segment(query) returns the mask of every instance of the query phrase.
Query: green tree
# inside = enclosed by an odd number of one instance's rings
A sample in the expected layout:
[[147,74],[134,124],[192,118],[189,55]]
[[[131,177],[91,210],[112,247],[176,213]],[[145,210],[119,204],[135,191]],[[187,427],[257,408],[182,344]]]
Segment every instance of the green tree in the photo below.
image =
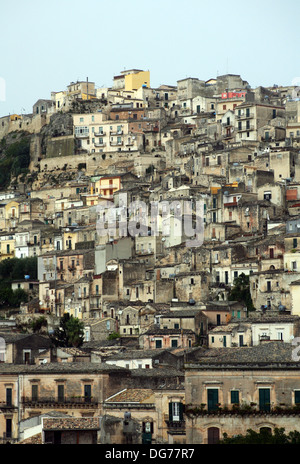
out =
[[65,313],[63,317],[60,320],[60,325],[55,330],[51,338],[53,342],[56,346],[63,347],[79,347],[82,345],[84,337],[84,325],[79,319],[74,317],[68,313]]
[[295,430],[286,435],[284,428],[275,428],[273,433],[270,429],[265,428],[261,428],[259,432],[256,432],[251,429],[248,429],[246,435],[238,435],[234,437],[230,437],[225,433],[222,435],[224,436],[223,440],[220,440],[219,444],[281,444],[300,444],[300,432]]
[[243,273],[241,273],[239,277],[237,277],[234,281],[234,285],[230,292],[228,297],[230,301],[236,301],[244,303],[247,307],[248,311],[253,311],[256,309],[253,305],[252,298],[251,299],[250,287],[249,276],[248,276]]
[[25,133],[21,134],[19,132],[20,139],[12,143],[8,143],[8,142],[4,137],[1,141],[0,148],[0,189],[2,190],[6,188],[9,184],[11,180],[11,175],[17,176],[21,174],[27,174],[30,161],[30,136],[26,135]]
[[120,334],[116,332],[112,332],[110,335],[109,333],[108,340],[113,340],[119,338],[120,338]]
[[21,303],[26,303],[28,300],[28,294],[22,289],[17,289],[13,291],[9,285],[2,282],[0,286],[0,308],[8,307],[12,307],[16,308],[20,306]]
[[44,317],[46,316],[40,316],[40,317],[32,321],[31,326],[32,329],[34,333],[40,332],[42,328],[47,327],[48,323],[46,318]]
[[3,281],[19,280],[24,279],[24,275],[29,275],[31,279],[37,279],[37,257],[17,258],[6,259],[0,262],[0,279]]

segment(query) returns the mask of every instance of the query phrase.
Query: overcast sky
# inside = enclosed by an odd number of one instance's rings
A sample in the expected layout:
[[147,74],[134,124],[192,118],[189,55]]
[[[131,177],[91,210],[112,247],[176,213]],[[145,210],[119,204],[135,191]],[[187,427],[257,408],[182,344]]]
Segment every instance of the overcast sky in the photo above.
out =
[[50,99],[52,91],[64,90],[71,81],[90,79],[99,87],[108,87],[112,85],[114,75],[118,75],[122,70],[136,68],[150,71],[150,83],[152,88],[164,84],[176,85],[177,81],[186,77],[194,77],[204,80],[228,73],[238,74],[252,86],[291,85],[296,79],[300,80],[300,0],[255,0],[246,2],[231,0],[226,1],[178,0],[115,0],[111,1],[95,0],[54,0],[48,1],[34,0],[7,2],[0,0],[0,117],[13,113],[31,113],[33,104],[40,98]]

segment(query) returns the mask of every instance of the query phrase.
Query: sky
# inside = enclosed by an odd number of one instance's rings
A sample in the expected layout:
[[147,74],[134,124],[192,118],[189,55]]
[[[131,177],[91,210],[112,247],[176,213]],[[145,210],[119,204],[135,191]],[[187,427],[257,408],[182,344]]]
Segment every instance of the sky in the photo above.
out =
[[150,71],[150,85],[154,88],[163,84],[176,85],[178,80],[190,77],[206,80],[228,73],[238,74],[254,88],[260,85],[264,86],[300,84],[300,0],[251,0],[244,2],[233,0],[222,1],[184,0],[112,0],[53,0],[49,1],[33,0],[8,2],[0,1],[0,117],[10,114],[30,114],[37,99],[50,99],[52,91],[63,91],[72,82],[89,79],[99,87],[112,87],[113,77],[126,69],[136,68]]

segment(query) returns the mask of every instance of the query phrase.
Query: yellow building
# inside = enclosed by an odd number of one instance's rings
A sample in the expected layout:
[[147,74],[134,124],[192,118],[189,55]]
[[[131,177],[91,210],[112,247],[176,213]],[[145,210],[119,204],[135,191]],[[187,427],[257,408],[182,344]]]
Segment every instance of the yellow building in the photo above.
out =
[[119,176],[103,176],[97,177],[92,178],[91,183],[90,191],[91,195],[97,195],[104,199],[111,200],[113,199],[113,194],[121,188],[121,180]]
[[150,72],[148,71],[137,70],[133,69],[134,70],[130,70],[121,72],[121,74],[125,75],[125,91],[130,91],[137,90],[144,86],[149,88],[150,86]]
[[15,236],[8,233],[6,233],[0,235],[0,261],[5,260],[3,259],[13,258],[15,253]]

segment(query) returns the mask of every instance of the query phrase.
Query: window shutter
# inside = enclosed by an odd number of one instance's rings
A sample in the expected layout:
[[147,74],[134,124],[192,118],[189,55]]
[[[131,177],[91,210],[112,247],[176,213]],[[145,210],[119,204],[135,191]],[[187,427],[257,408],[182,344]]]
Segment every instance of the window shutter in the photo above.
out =
[[181,403],[179,403],[179,416],[181,422],[183,419],[183,404]]
[[171,403],[173,402],[169,403],[169,421],[172,421],[173,419],[172,407],[173,403]]

